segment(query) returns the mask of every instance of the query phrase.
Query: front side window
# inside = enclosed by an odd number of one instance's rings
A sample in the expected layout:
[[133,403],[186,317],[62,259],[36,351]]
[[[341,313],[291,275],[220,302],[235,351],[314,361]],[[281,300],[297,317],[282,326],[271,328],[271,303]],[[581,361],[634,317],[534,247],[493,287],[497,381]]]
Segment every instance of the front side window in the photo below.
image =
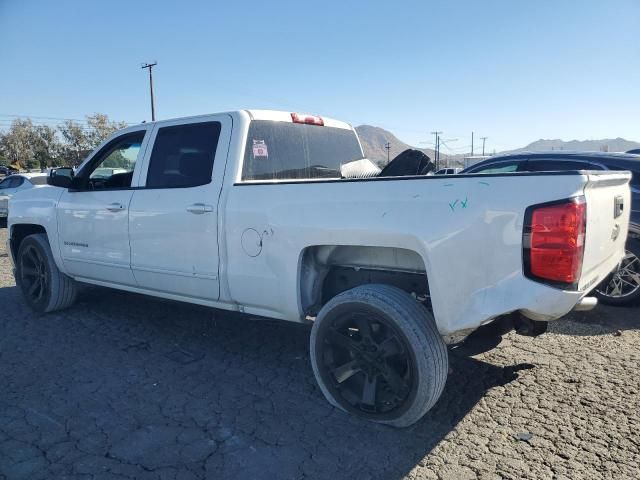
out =
[[130,188],[136,161],[146,131],[141,131],[123,135],[108,143],[101,151],[96,154],[89,164],[78,173],[78,180],[80,189],[96,190]]
[[242,175],[242,180],[280,180],[295,179],[342,178],[342,168],[347,164],[364,158],[357,137],[352,130],[332,127],[273,121],[254,121],[250,124],[245,152]]
[[211,182],[214,161],[221,128],[220,122],[204,122],[165,127],[159,128],[151,155],[146,184],[148,188],[180,188],[200,186]]
[[518,172],[519,162],[503,162],[499,163],[485,166],[486,167],[481,167],[468,173],[481,173],[485,174],[494,173],[501,173]]

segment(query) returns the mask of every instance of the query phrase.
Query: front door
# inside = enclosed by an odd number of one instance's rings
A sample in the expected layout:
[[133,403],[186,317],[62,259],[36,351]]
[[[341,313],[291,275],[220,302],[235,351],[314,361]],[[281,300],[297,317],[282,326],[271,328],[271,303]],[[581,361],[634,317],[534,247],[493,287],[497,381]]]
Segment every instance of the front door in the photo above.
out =
[[72,276],[127,285],[136,285],[130,266],[131,259],[128,232],[128,212],[133,192],[131,188],[134,176],[139,170],[136,166],[143,155],[143,147],[148,128],[127,132],[108,142],[81,167],[73,181],[72,187],[63,193],[58,204],[59,243],[65,267]]
[[210,301],[219,299],[217,206],[222,184],[231,132],[231,117],[227,115],[214,115],[187,122],[183,120],[157,123],[152,136],[153,146],[148,148],[140,181],[141,186],[134,191],[130,206],[129,225],[133,273],[139,286],[150,290]]

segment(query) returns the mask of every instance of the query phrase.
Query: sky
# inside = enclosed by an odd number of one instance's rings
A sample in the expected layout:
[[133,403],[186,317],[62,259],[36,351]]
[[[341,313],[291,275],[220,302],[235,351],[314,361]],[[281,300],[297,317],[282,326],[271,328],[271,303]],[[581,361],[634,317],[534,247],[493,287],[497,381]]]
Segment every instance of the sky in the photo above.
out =
[[278,109],[325,115],[357,124],[369,124],[386,128],[408,144],[426,146],[433,141],[432,130],[442,131],[452,152],[468,152],[472,131],[487,138],[487,150],[518,148],[540,138],[591,139],[622,137],[640,142],[640,0],[549,0],[527,1],[500,0],[398,1],[173,1],[78,1],[0,0],[0,129],[16,116],[32,116],[36,121],[55,123],[64,118],[82,119],[95,111],[132,123],[150,119],[148,73],[140,68],[142,62],[158,61],[153,73],[157,119],[249,108]]

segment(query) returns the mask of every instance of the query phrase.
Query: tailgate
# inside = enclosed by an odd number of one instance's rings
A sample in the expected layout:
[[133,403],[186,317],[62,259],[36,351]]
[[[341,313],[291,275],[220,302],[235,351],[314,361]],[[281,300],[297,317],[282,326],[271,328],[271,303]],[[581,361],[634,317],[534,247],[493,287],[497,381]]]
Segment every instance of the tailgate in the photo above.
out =
[[588,172],[588,182],[584,189],[587,208],[586,233],[582,272],[578,287],[582,291],[589,291],[594,287],[616,267],[623,257],[631,207],[630,190],[628,184],[632,174],[625,172],[608,172]]

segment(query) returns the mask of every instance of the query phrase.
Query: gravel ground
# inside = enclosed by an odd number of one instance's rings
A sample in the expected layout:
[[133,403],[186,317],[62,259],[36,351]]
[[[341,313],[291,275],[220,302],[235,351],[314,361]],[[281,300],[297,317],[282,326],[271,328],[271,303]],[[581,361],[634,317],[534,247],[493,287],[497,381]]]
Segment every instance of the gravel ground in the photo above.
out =
[[401,431],[352,418],[329,406],[316,386],[308,358],[308,327],[260,320],[105,289],[87,288],[78,304],[68,311],[37,317],[26,308],[15,286],[5,249],[6,229],[0,231],[0,479],[193,479],[204,478],[263,479],[338,478],[433,479],[563,478],[567,479],[640,478],[639,310],[604,308],[554,323],[547,334],[534,339],[509,334],[495,350],[473,357],[451,352],[451,372],[442,399],[421,422]]

